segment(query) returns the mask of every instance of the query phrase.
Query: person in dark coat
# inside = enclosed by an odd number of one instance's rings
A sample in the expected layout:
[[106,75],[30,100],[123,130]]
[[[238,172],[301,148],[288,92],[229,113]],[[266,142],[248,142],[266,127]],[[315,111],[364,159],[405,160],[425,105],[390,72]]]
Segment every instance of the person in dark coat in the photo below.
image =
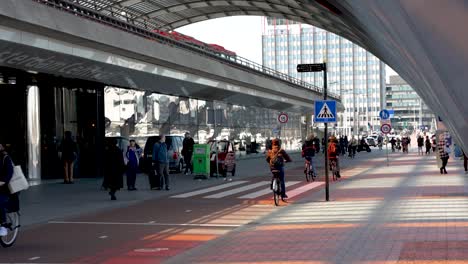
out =
[[183,145],[182,154],[184,158],[185,166],[185,175],[189,174],[188,173],[189,168],[190,170],[190,172],[193,173],[192,163],[191,162],[195,143],[189,132],[185,132],[185,137],[183,141]]
[[117,145],[116,139],[111,139],[106,147],[105,151],[104,160],[104,180],[103,187],[109,190],[109,194],[112,200],[116,200],[115,192],[123,187],[123,175],[125,171],[125,165],[122,151]]
[[429,136],[426,136],[425,144],[426,150],[426,155],[429,155],[431,151],[431,142],[429,138]]
[[346,154],[346,150],[345,141],[343,136],[341,136],[339,140],[339,146],[341,154],[341,155],[345,155]]
[[60,146],[60,154],[64,167],[64,184],[73,184],[73,173],[74,163],[77,157],[77,146],[73,139],[72,140],[72,135],[71,131],[65,131],[65,135],[63,140]]
[[[274,170],[278,170],[279,175],[281,184],[281,196],[283,200],[288,198],[287,194],[286,196],[285,178],[284,163],[291,162],[292,162],[292,160],[288,154],[281,148],[281,144],[279,140],[277,139],[273,139],[272,142],[272,149],[267,152],[266,160],[269,164],[272,171]],[[283,161],[278,164],[274,164],[273,161],[279,159]]]
[[126,156],[127,164],[127,187],[129,191],[134,191],[138,189],[135,186],[136,180],[136,176],[138,169],[139,165],[139,161],[141,154],[142,151],[140,147],[136,144],[135,140],[131,140],[129,141],[130,145],[127,148]]

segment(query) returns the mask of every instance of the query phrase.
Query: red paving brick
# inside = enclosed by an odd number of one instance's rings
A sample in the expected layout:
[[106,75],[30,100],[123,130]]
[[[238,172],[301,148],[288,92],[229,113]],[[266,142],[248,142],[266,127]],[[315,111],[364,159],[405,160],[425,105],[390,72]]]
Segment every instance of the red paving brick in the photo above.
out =
[[440,175],[435,166],[435,157],[421,157],[411,152],[409,155],[391,154],[391,167],[382,166],[382,162],[371,161],[352,170],[343,173],[347,179],[334,184],[331,191],[332,202],[324,203],[322,193],[313,195],[265,218],[255,226],[241,228],[222,237],[169,260],[168,263],[328,263],[408,264],[437,263],[453,264],[458,263],[468,263],[468,201],[464,177],[459,162],[452,160],[449,164],[450,175]]

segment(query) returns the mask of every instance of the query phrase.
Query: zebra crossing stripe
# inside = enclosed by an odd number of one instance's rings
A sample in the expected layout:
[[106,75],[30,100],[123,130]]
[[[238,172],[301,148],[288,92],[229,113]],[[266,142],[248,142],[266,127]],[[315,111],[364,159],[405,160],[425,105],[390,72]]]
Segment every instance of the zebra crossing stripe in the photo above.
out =
[[270,184],[270,181],[262,181],[257,183],[248,185],[238,188],[223,192],[219,193],[204,197],[205,198],[214,199],[221,198],[238,193],[253,189],[257,188],[261,186],[269,186],[266,184]]
[[300,187],[288,192],[287,194],[289,198],[292,198],[307,191],[322,185],[325,184],[322,182],[314,182],[310,183],[301,187]]
[[196,191],[185,193],[173,196],[170,197],[173,198],[186,198],[215,191],[239,185],[248,182],[246,181],[234,181],[228,183],[217,186],[212,187],[205,189],[203,189]]
[[[255,192],[239,197],[237,198],[242,199],[251,199],[255,198],[268,194],[272,193],[272,191],[270,188],[266,188],[268,189],[265,189]],[[298,183],[300,183],[300,181],[290,181],[286,182],[286,187],[288,187],[294,185]]]

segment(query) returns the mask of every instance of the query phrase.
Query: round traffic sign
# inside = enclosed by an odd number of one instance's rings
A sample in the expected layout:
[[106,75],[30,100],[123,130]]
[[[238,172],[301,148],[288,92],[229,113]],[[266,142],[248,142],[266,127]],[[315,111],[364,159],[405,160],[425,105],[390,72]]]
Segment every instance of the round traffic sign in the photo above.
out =
[[389,124],[382,124],[381,128],[381,132],[385,134],[387,134],[391,132],[391,125]]
[[288,115],[285,113],[280,113],[278,116],[278,121],[281,123],[287,123],[289,118],[288,119]]
[[379,114],[379,115],[382,120],[386,120],[390,118],[390,114],[388,110],[384,109],[380,111]]

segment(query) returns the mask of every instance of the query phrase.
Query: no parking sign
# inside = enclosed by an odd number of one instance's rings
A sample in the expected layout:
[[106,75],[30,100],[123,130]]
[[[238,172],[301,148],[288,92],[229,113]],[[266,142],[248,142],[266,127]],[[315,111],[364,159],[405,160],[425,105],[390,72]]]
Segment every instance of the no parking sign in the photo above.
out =
[[289,118],[288,119],[288,115],[285,113],[280,113],[278,116],[278,121],[281,123],[287,123]]

